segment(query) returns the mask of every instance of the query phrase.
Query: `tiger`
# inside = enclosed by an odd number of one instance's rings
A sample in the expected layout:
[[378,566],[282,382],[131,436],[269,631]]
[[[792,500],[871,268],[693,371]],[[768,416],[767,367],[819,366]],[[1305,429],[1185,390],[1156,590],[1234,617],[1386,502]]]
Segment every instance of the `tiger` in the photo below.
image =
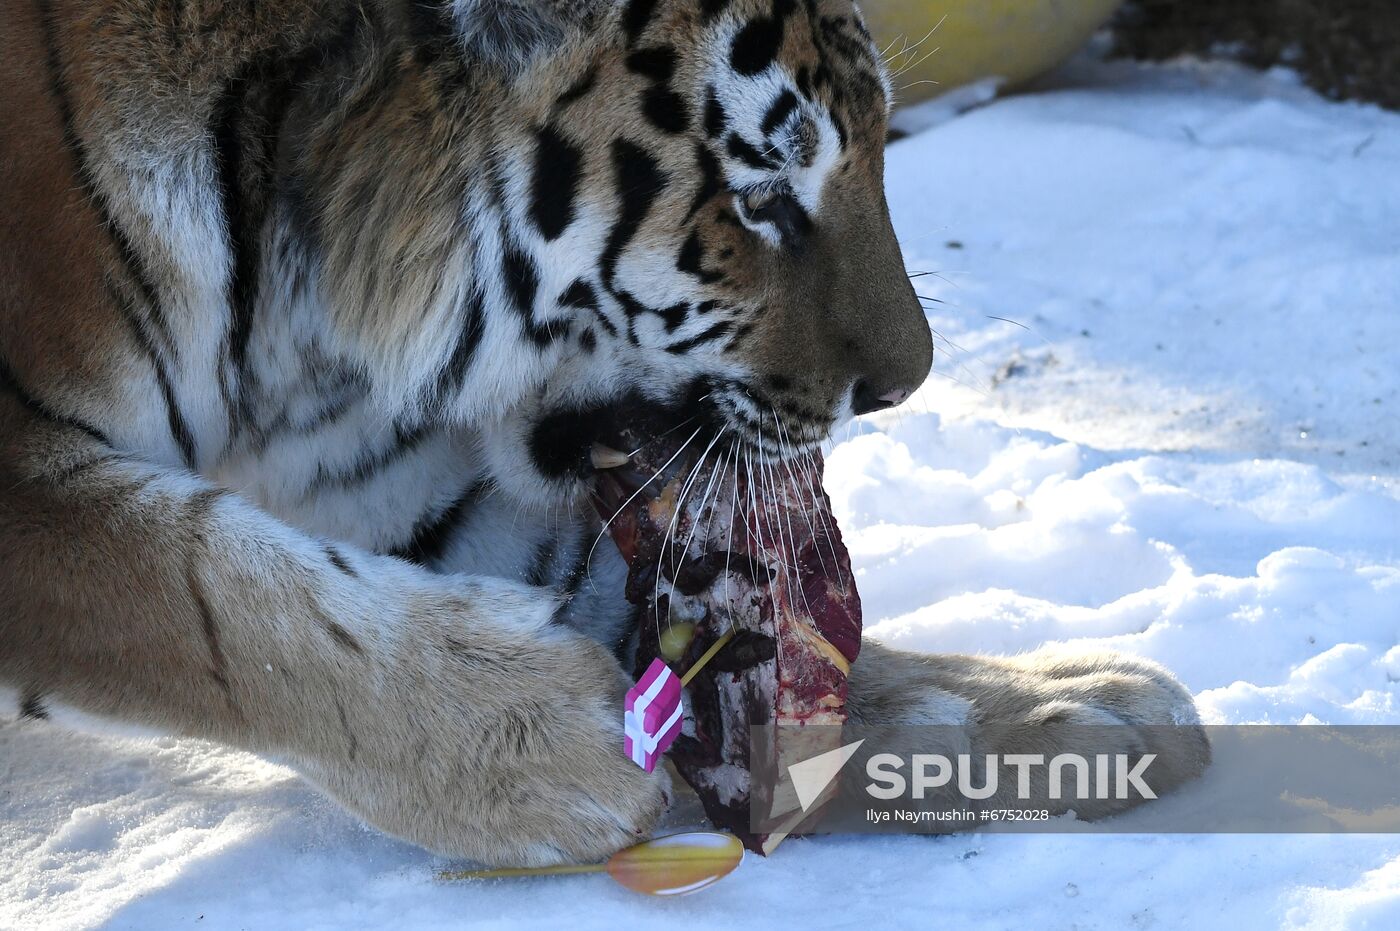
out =
[[[0,7],[0,101],[0,683],[11,718],[80,727],[120,725],[234,746],[285,764],[371,826],[441,854],[512,866],[594,860],[649,835],[673,796],[664,768],[647,774],[621,753],[621,700],[636,621],[623,590],[626,569],[585,501],[589,477],[628,455],[598,443],[597,423],[625,399],[639,399],[712,444],[719,435],[767,462],[815,449],[850,418],[902,404],[930,373],[934,347],[891,223],[882,174],[893,88],[876,46],[852,0],[4,0]],[[853,722],[949,724],[963,748],[987,753],[1028,739],[1052,749],[1073,744],[1073,724],[1114,723],[1124,749],[1158,755],[1158,790],[1199,774],[1209,753],[1190,694],[1160,665],[1111,653],[933,657],[870,642],[851,673],[848,711]],[[1082,818],[1122,809],[1113,800],[1080,803]]]

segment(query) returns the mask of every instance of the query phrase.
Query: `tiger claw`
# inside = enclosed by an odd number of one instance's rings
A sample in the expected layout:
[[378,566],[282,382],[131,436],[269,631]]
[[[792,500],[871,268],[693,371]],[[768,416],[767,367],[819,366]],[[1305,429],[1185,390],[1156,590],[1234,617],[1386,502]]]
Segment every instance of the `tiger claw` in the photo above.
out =
[[607,469],[619,467],[627,463],[632,459],[630,455],[596,442],[590,449],[590,462],[595,469]]

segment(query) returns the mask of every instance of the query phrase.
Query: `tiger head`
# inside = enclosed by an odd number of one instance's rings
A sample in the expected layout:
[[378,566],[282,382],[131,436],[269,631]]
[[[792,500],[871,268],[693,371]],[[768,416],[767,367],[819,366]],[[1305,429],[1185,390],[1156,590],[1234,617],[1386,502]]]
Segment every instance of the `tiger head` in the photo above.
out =
[[883,191],[883,154],[892,92],[877,49],[850,0],[453,0],[423,29],[449,33],[454,43],[443,55],[499,77],[488,121],[496,143],[489,157],[497,207],[483,206],[475,213],[500,212],[501,270],[488,278],[488,305],[518,310],[526,341],[553,360],[518,436],[538,471],[553,476],[577,475],[595,414],[626,393],[660,404],[701,410],[714,425],[769,456],[813,447],[846,418],[898,404],[917,388],[931,369],[932,337],[903,264]]

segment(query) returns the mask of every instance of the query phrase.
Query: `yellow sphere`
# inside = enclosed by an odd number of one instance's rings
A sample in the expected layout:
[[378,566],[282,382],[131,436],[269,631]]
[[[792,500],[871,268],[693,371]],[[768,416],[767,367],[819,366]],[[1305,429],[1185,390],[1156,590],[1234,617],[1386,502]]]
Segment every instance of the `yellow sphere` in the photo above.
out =
[[695,624],[686,622],[670,623],[660,635],[659,642],[659,651],[666,661],[674,663],[680,660],[694,638],[695,632]]
[[981,79],[999,79],[1002,87],[1017,85],[1059,64],[1081,47],[1109,18],[1121,0],[868,0],[860,5],[869,26],[893,73],[903,71],[894,80],[897,103],[907,103],[930,98]]

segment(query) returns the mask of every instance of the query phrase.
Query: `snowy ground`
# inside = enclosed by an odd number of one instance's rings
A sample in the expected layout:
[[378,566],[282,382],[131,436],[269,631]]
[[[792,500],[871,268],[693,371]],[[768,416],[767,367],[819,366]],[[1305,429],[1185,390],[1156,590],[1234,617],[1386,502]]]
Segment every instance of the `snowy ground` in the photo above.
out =
[[[870,633],[903,646],[935,650],[1015,652],[1049,641],[1112,646],[1161,660],[1183,676],[1211,723],[1400,723],[1400,183],[1400,115],[1319,101],[1283,75],[1083,63],[1038,89],[940,123],[890,147],[889,194],[910,269],[939,273],[916,279],[940,336],[939,373],[908,409],[854,430],[830,455],[829,483],[859,568]],[[445,887],[431,881],[435,858],[361,828],[278,766],[196,743],[73,737],[36,724],[0,725],[0,928],[399,928],[467,925],[746,928],[759,916],[778,925],[1084,928],[1400,928],[1400,837],[1063,835],[795,840],[700,896],[669,902],[644,901],[598,877]]]

